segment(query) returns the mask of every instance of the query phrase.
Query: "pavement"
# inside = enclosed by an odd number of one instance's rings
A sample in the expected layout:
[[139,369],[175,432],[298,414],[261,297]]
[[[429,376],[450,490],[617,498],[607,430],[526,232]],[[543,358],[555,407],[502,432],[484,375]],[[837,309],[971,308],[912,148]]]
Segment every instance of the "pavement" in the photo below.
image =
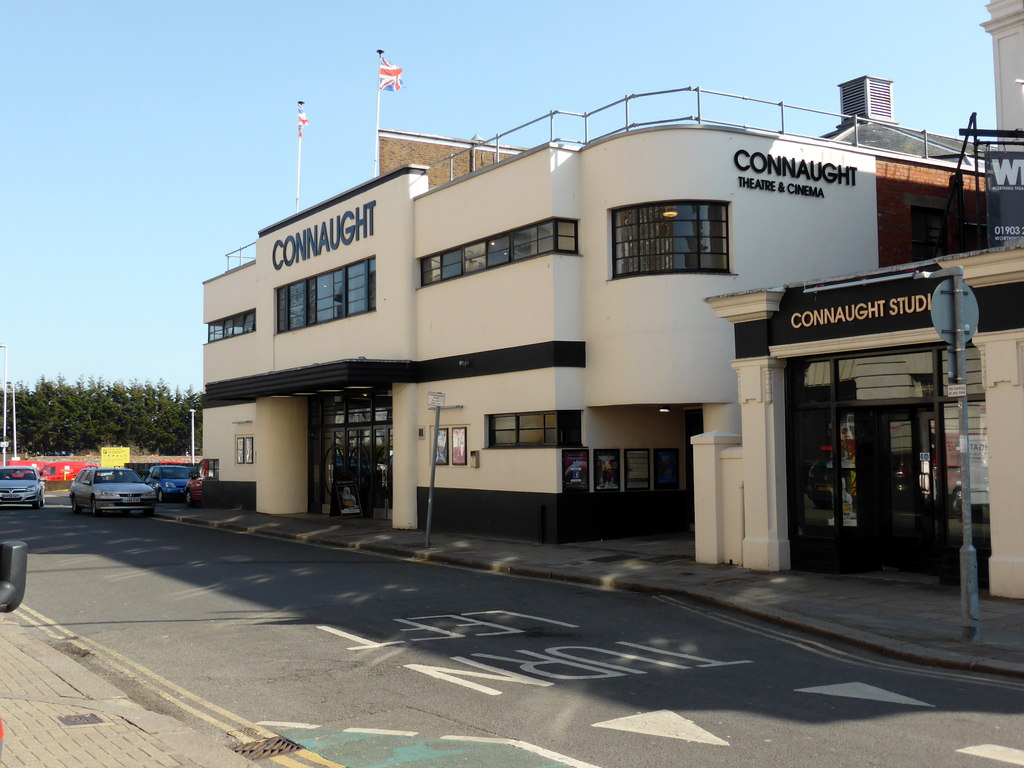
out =
[[[736,566],[696,564],[692,535],[678,534],[556,545],[545,545],[432,532],[428,548],[424,531],[392,529],[387,521],[314,515],[270,515],[247,511],[199,508],[164,503],[155,516],[177,522],[497,572],[692,599],[893,658],[938,667],[1024,678],[1024,601],[980,595],[980,630],[975,640],[964,640],[960,588],[938,584],[933,577],[889,571],[854,575],[815,574],[799,572],[764,573]],[[17,612],[0,615],[0,767],[115,768],[144,765],[174,768],[252,768],[253,763],[170,717],[146,710],[101,678],[51,646],[20,622]]]

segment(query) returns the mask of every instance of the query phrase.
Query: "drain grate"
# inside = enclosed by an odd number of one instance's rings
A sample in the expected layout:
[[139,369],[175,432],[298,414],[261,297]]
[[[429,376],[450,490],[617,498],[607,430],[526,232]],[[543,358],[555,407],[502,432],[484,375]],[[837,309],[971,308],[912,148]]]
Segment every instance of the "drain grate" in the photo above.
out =
[[63,716],[57,718],[63,725],[68,726],[93,725],[103,722],[97,715],[90,713],[91,714]]
[[302,749],[301,745],[283,737],[277,736],[254,742],[251,742],[234,747],[233,751],[248,759],[255,760],[289,754]]

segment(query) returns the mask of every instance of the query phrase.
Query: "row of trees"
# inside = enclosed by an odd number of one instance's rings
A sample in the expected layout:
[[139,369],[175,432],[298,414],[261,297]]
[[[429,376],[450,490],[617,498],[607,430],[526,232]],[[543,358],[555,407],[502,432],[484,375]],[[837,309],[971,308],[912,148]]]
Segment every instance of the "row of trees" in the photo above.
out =
[[102,446],[128,446],[134,454],[187,455],[191,447],[191,409],[195,410],[195,442],[197,454],[201,445],[201,394],[191,390],[170,389],[166,383],[108,382],[102,379],[80,379],[72,384],[59,376],[56,380],[39,379],[33,387],[20,383],[9,390],[7,418],[9,449],[13,448],[15,418],[19,453],[24,456],[97,453]]

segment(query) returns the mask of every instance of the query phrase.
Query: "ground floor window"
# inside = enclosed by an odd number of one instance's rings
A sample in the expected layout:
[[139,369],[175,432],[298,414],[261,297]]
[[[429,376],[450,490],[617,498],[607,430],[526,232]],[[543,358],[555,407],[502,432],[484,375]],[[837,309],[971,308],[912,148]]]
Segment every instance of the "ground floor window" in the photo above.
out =
[[251,436],[245,436],[241,437],[236,437],[236,464],[252,464],[255,462],[254,455],[254,438]]
[[495,447],[577,446],[582,444],[581,411],[552,411],[548,412],[513,413],[488,415],[488,446]]

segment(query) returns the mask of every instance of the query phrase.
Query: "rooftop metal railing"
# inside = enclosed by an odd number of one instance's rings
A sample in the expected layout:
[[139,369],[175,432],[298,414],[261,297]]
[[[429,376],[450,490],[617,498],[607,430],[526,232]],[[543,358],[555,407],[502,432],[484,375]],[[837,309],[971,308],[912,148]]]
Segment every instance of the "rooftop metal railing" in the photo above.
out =
[[[871,146],[863,132],[873,126],[882,126],[903,135],[909,145],[920,145],[920,152],[887,150],[922,158],[948,158],[959,153],[959,140],[920,130],[905,129],[891,122],[791,105],[781,101],[772,101],[689,86],[689,87],[628,95],[591,111],[584,113],[555,110],[486,139],[475,140],[472,146],[454,153],[429,167],[448,164],[450,180],[454,179],[456,159],[472,152],[493,151],[494,163],[500,161],[502,155],[515,154],[543,143],[583,146],[600,139],[641,128],[686,123],[712,125],[762,132],[774,135],[829,140],[828,135],[853,129],[842,142],[856,147]],[[643,112],[654,99],[677,98],[681,95],[687,99],[689,109],[672,117],[653,117]],[[752,123],[740,118],[752,109],[765,108],[771,116],[767,122]],[[555,123],[562,118],[571,118],[577,125],[575,134],[559,135]],[[621,116],[602,128],[600,121],[618,107],[622,108]],[[709,99],[724,101],[716,106],[722,110],[709,117]],[[546,139],[536,128],[547,124]],[[819,121],[824,129],[811,130]],[[824,128],[826,121],[834,124]]]
[[[256,241],[225,254],[226,262],[225,272],[249,263],[256,260],[256,256],[255,249]],[[247,253],[248,249],[254,249]]]

